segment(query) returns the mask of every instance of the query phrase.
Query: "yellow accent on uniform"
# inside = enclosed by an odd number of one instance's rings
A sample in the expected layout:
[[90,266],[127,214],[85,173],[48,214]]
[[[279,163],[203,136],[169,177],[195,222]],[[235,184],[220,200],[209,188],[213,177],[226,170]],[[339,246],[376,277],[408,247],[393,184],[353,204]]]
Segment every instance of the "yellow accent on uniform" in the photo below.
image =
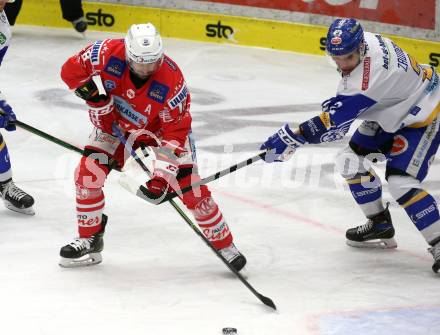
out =
[[0,153],[2,151],[6,144],[3,140],[0,144]]
[[434,109],[425,121],[412,124],[408,127],[413,128],[420,128],[425,127],[432,123],[436,117],[437,117],[440,112],[440,102]]
[[417,202],[425,197],[429,195],[426,191],[423,191],[417,194],[412,198],[403,204],[402,207],[405,208]]
[[322,112],[319,116],[322,122],[327,130],[331,128],[330,114],[327,112]]
[[369,172],[368,175],[364,175],[359,178],[351,179],[346,179],[347,183],[350,184],[360,184],[365,182],[369,182],[375,177],[376,177],[374,173]]

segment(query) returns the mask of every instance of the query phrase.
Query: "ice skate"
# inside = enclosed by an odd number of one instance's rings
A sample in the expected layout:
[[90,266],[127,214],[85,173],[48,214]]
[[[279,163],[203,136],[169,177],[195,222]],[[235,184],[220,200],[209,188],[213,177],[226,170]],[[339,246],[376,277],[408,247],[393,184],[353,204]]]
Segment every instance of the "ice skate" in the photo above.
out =
[[73,21],[72,20],[72,24],[75,30],[80,33],[84,35],[85,31],[86,31],[88,26],[86,21],[85,21],[84,17],[81,17],[77,19]]
[[0,194],[4,202],[5,207],[13,211],[28,215],[34,215],[35,213],[33,207],[34,201],[33,197],[28,194],[24,191],[15,185],[11,178],[9,180],[0,184]]
[[432,255],[434,259],[434,263],[432,266],[432,270],[436,273],[438,273],[440,269],[440,241],[435,244],[435,245],[428,249],[428,250]]
[[241,254],[233,243],[231,243],[231,245],[225,248],[219,250],[220,253],[236,271],[240,271],[245,266],[247,261],[245,257]]
[[392,222],[388,207],[384,211],[368,219],[366,224],[353,228],[347,230],[346,235],[347,240],[346,242],[349,246],[361,248],[380,248],[385,249],[392,248],[396,248],[397,244],[394,238],[395,231]]
[[101,252],[104,246],[103,236],[105,231],[105,226],[107,222],[107,215],[102,215],[102,230],[88,238],[76,238],[70,243],[61,248],[60,253],[61,258],[59,264],[61,267],[70,268],[88,266],[98,264],[102,262]]

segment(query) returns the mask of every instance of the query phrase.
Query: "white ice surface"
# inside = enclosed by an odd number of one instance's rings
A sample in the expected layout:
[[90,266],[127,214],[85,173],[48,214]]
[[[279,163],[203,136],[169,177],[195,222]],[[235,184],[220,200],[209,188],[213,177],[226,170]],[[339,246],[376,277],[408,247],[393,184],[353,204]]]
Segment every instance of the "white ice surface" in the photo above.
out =
[[[233,326],[243,335],[341,334],[438,334],[440,321],[440,278],[431,272],[432,257],[426,252],[427,245],[402,209],[392,202],[391,208],[399,247],[392,251],[356,250],[345,245],[345,229],[365,222],[363,217],[333,166],[333,156],[346,142],[303,148],[290,162],[275,165],[255,164],[210,185],[235,237],[236,244],[247,257],[246,278],[260,293],[273,298],[279,312],[274,312],[260,303],[226,268],[169,205],[154,207],[130,195],[118,185],[115,171],[106,183],[106,212],[109,217],[102,265],[80,269],[62,269],[57,265],[59,248],[76,235],[73,171],[79,159],[78,155],[23,130],[12,133],[2,132],[8,143],[16,183],[35,197],[35,217],[25,217],[0,207],[0,334],[65,335],[77,334],[136,335],[158,334],[193,335],[221,334],[222,327]],[[192,110],[201,174],[205,176],[256,154],[260,143],[286,121],[296,124],[315,115],[321,102],[335,93],[338,76],[324,58],[262,49],[165,39],[166,52],[181,66],[193,95]],[[91,129],[84,103],[67,90],[59,75],[61,64],[90,41],[114,35],[90,32],[85,41],[70,30],[15,27],[12,43],[0,70],[1,88],[21,121],[80,146],[84,144]],[[425,186],[439,199],[440,167],[435,161]],[[391,199],[385,186],[384,200]],[[383,165],[379,165],[379,174],[383,174]]]

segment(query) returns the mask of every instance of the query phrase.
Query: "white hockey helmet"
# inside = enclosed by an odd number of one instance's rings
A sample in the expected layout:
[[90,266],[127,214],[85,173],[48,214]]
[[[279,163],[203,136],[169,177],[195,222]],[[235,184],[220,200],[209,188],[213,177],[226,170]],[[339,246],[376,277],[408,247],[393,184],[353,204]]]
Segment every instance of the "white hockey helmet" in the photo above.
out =
[[125,38],[126,59],[132,72],[141,78],[145,78],[154,73],[159,68],[162,63],[163,57],[163,45],[161,37],[159,33],[153,24],[149,23],[145,24],[135,24],[130,27]]

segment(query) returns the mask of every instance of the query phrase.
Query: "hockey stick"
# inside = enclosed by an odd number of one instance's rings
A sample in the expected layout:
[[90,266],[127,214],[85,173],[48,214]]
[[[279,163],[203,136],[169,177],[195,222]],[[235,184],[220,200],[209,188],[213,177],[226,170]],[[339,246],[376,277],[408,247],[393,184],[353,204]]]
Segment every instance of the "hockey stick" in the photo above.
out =
[[252,164],[257,161],[265,159],[267,151],[261,153],[248,159],[231,166],[223,170],[217,172],[199,181],[185,187],[176,191],[166,194],[160,202],[158,202],[146,196],[146,187],[143,185],[139,185],[138,189],[134,193],[140,197],[155,204],[161,204],[185,193],[199,186],[205,185],[224,176],[234,172],[242,168]]
[[[42,131],[23,122],[16,120],[15,119],[14,124],[19,127],[45,139],[49,141],[59,145],[63,147],[76,152],[83,156],[84,150],[76,146],[58,138]],[[109,166],[114,170],[120,172],[122,171],[118,166],[116,161],[110,160]],[[1,112],[0,110],[0,114],[4,114]]]
[[[199,186],[207,184],[224,176],[234,172],[242,168],[252,164],[260,159],[264,160],[267,152],[262,152],[262,153],[224,169],[213,174],[201,180],[176,191],[169,193],[158,203],[154,201],[145,195],[146,188],[142,185],[138,186],[138,190],[134,191],[133,184],[129,190],[131,192],[145,200],[157,204],[161,204],[185,193]],[[83,150],[73,145],[40,130],[23,122],[17,120],[13,123],[19,127],[58,145],[81,154],[83,153]],[[1,110],[0,114],[3,114]]]
[[[28,131],[49,141],[57,144],[63,147],[81,154],[83,154],[83,150],[75,146],[60,139],[42,131],[25,123],[18,120],[16,120],[12,123],[14,124],[20,128],[21,128]],[[4,115],[4,114],[0,109],[0,114]]]
[[[254,289],[248,281],[234,268],[230,265],[227,261],[212,245],[209,241],[200,231],[192,221],[182,210],[176,203],[172,198],[169,202],[184,220],[193,230],[205,243],[223,262],[239,279],[258,299],[266,305],[276,310],[276,307],[273,301],[269,297],[264,296]],[[122,133],[115,123],[113,123],[112,129],[114,133],[118,138],[124,145],[126,150],[127,150],[142,169],[151,178],[151,173],[133,149],[127,142],[127,141]]]

